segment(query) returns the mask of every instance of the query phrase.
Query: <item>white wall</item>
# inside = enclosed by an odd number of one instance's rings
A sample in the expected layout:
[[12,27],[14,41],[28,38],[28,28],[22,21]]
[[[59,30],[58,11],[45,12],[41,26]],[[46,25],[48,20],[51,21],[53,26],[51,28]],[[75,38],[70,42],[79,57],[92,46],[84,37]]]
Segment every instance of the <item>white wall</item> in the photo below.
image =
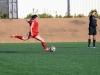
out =
[[[38,9],[38,14],[42,14],[44,11],[45,9],[45,12],[53,15],[53,17],[56,13],[55,12],[57,11],[57,14],[60,15],[64,16],[66,14],[67,10],[67,0],[18,0],[18,16],[19,18],[23,18],[27,16],[27,14],[32,13],[33,13],[33,7],[35,9],[35,13]],[[71,15],[77,14],[75,15],[79,14],[83,14],[87,16],[90,10],[93,9],[97,9],[97,10],[99,13],[100,15],[100,3],[99,5],[100,1],[100,0],[70,0],[70,11]]]
[[75,15],[80,14],[84,14],[86,17],[92,9],[97,9],[97,10],[100,15],[100,0],[70,0],[70,9],[71,15],[77,14]]
[[65,0],[18,0],[18,6],[19,18],[22,18],[26,17],[27,14],[32,13],[33,13],[33,7],[35,9],[35,13],[38,9],[38,14],[40,14],[44,13],[44,11],[47,13],[54,15],[56,14],[56,12],[55,14],[56,10],[59,15],[65,15],[67,7],[66,3],[67,5],[67,1]]

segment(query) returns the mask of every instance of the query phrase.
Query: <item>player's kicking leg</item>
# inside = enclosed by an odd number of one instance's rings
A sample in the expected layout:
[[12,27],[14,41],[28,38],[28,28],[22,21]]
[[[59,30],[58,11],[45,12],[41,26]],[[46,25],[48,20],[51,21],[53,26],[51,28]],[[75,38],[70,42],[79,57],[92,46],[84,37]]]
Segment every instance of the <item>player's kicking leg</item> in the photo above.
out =
[[42,46],[43,46],[45,51],[49,51],[51,49],[47,47],[46,44],[42,38],[38,35],[34,38],[36,39],[40,41],[41,41]]
[[20,39],[24,41],[28,40],[30,38],[31,34],[31,32],[27,32],[29,33],[25,36],[26,37],[22,36],[16,34],[11,36],[12,37]]

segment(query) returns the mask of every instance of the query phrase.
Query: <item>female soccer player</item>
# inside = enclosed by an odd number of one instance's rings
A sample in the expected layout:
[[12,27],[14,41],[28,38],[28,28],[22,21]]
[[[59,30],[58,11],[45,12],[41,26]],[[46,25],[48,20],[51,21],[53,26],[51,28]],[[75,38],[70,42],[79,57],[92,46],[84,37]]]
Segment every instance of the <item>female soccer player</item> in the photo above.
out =
[[96,29],[97,23],[97,19],[95,18],[96,14],[96,11],[93,11],[89,18],[89,35],[88,44],[88,48],[92,48],[91,44],[91,40],[93,36],[93,48],[97,48],[96,43],[95,45],[96,41],[96,36],[97,32]]
[[30,38],[34,38],[40,41],[41,41],[42,46],[43,46],[45,51],[49,51],[51,49],[47,47],[45,42],[44,41],[38,34],[39,33],[38,30],[38,16],[37,15],[33,15],[31,18],[30,23],[30,30],[27,35],[26,37],[21,36],[16,34],[11,36],[12,37],[20,39],[25,41],[29,39]]

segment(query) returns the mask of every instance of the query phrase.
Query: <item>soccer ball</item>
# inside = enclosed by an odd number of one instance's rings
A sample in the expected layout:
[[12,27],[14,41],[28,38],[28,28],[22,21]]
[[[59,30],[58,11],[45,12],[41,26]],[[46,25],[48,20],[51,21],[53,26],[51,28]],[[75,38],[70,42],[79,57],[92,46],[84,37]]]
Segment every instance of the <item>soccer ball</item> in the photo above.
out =
[[53,46],[51,46],[50,49],[51,52],[55,52],[56,48]]

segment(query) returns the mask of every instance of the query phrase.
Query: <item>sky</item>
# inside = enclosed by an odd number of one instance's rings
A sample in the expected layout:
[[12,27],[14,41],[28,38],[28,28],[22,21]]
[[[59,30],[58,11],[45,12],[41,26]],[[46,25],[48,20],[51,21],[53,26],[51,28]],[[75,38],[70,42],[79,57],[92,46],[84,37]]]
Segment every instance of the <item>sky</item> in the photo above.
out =
[[[28,14],[32,13],[33,15],[33,10],[34,8],[34,13],[39,14],[41,14],[45,12],[45,13],[52,14],[54,17],[56,13],[59,15],[65,16],[65,15],[67,11],[67,0],[18,0],[18,14],[19,18],[23,18],[27,16],[27,14]],[[91,11],[93,9],[97,9],[100,14],[100,3],[99,5],[100,1],[100,0],[70,0],[70,11],[71,15],[83,14],[87,16],[90,10]]]

